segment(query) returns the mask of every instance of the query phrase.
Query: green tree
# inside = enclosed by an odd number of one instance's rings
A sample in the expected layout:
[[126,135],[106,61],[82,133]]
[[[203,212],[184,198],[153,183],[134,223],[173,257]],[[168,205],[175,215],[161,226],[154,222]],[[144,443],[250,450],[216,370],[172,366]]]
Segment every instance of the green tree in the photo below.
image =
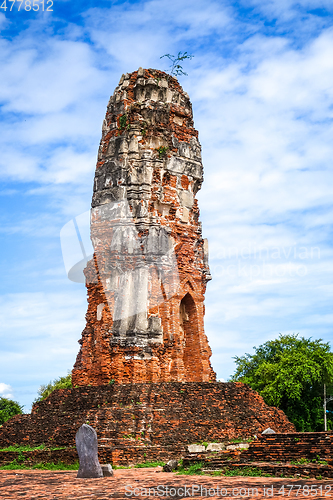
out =
[[[320,339],[316,340],[308,339],[294,335],[280,335],[279,339],[268,341],[258,347],[254,347],[255,354],[246,354],[240,357],[235,357],[237,368],[230,381],[239,381],[247,384],[262,396],[267,404],[278,407],[286,413],[290,421],[294,423],[298,431],[322,431],[324,427],[323,400],[323,384],[327,383],[327,395],[333,395],[333,354],[330,350],[330,345]],[[333,403],[328,403],[327,411],[328,428],[333,428]]]
[[47,398],[54,390],[61,389],[68,389],[72,388],[72,375],[70,371],[66,376],[60,377],[52,381],[51,381],[46,385],[41,385],[37,393],[38,393],[38,397],[36,398],[34,402],[38,402],[43,400]]
[[23,406],[19,405],[19,403],[17,402],[1,396],[0,401],[0,425],[2,425],[8,420],[12,417],[18,414],[22,414],[23,412]]

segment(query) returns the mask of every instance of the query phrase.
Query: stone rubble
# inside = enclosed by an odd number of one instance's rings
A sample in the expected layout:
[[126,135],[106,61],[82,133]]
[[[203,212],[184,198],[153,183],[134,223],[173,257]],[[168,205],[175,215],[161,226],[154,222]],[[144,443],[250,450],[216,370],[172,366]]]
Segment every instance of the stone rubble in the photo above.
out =
[[171,472],[178,468],[178,461],[173,459],[174,460],[169,460],[163,467],[163,471],[166,472]]
[[112,468],[111,464],[104,464],[106,465],[101,465],[101,468],[103,473],[103,477],[110,477],[114,475],[114,472]]

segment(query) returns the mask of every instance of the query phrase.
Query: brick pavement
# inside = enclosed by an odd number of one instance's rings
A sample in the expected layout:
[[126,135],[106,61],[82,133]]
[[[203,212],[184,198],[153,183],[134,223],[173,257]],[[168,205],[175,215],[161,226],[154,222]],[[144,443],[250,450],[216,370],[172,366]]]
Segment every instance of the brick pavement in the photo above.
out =
[[[200,498],[221,499],[221,497],[234,498],[258,499],[290,497],[324,499],[333,498],[333,480],[312,480],[266,477],[222,477],[200,476],[186,476],[163,472],[161,468],[145,469],[117,469],[113,478],[89,479],[76,479],[76,471],[4,470],[0,471],[0,500],[15,500],[23,498],[29,500],[68,500],[75,499],[106,500],[112,498],[154,498],[155,492],[155,498],[172,499],[189,498],[193,497]],[[317,489],[310,489],[316,483]],[[293,485],[292,491],[287,485]]]

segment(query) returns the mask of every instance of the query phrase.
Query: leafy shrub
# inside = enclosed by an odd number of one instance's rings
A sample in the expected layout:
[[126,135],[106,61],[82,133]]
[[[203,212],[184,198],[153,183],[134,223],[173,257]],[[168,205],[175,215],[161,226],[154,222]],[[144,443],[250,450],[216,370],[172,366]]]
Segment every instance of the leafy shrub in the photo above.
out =
[[35,400],[34,403],[39,402],[47,398],[54,390],[63,389],[71,389],[72,387],[72,375],[70,371],[66,376],[60,377],[52,381],[51,381],[46,385],[41,385],[38,391],[38,396]]
[[194,56],[186,52],[182,53],[183,52],[178,52],[177,58],[173,55],[169,54],[165,54],[159,58],[161,59],[165,57],[166,57],[171,61],[170,70],[170,74],[175,77],[183,75],[188,76],[186,72],[183,69],[182,65],[180,64],[179,63],[187,59],[191,60]]
[[12,417],[18,414],[22,414],[23,412],[23,406],[19,405],[19,403],[15,401],[3,397],[1,398],[0,399],[0,425],[4,424],[4,423]]

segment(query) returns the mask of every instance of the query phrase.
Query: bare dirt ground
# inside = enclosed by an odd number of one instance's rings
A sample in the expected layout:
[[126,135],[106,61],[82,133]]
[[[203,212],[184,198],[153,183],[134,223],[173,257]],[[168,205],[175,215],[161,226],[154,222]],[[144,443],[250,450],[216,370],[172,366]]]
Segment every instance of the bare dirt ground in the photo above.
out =
[[289,497],[321,499],[333,498],[333,480],[303,480],[267,477],[230,477],[188,476],[162,472],[162,468],[151,468],[147,469],[120,469],[116,470],[113,477],[96,479],[76,479],[77,471],[4,470],[0,471],[0,500],[24,499],[31,500],[39,499],[54,500],[87,499],[102,500],[113,498],[161,498],[165,499],[202,498],[218,499],[225,498],[253,498],[259,499]]

